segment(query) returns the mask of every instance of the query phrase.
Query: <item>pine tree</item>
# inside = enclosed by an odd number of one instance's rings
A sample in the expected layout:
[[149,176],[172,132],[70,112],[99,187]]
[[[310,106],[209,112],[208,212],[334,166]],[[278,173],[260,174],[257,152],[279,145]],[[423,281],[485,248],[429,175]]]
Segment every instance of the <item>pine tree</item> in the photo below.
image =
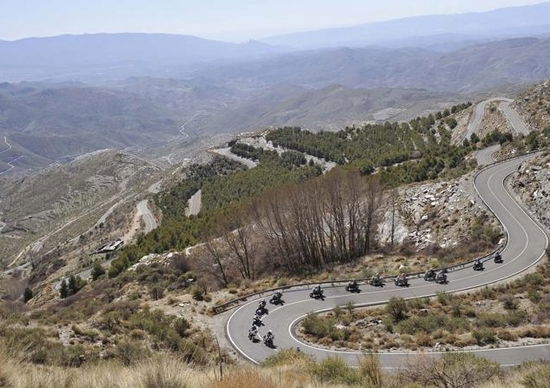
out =
[[96,280],[105,273],[105,271],[101,264],[97,261],[94,264],[91,274],[91,276],[94,281]]
[[67,283],[64,278],[64,280],[62,280],[60,288],[60,296],[61,298],[65,298],[69,296],[69,290],[67,284]]
[[31,299],[33,298],[33,291],[28,287],[26,288],[25,288],[23,296],[24,302],[26,303]]
[[68,286],[68,294],[69,296],[74,294],[78,291],[78,287],[75,276],[73,275],[71,275],[69,279]]

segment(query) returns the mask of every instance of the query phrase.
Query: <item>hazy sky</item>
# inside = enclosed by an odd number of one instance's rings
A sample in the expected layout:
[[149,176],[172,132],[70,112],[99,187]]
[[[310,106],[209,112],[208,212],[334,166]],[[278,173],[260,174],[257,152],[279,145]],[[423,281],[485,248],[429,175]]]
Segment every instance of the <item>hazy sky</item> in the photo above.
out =
[[118,32],[156,32],[188,34],[223,40],[240,40],[255,39],[275,34],[328,27],[349,25],[416,15],[481,11],[510,6],[541,3],[540,0],[254,0],[0,0],[0,38],[9,40],[33,36],[47,36],[71,33]]

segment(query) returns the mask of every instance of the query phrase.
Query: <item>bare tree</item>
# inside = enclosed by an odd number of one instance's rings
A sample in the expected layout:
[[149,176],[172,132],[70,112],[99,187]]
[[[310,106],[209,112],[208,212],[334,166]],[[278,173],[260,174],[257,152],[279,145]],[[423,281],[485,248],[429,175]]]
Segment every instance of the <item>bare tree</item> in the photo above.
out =
[[199,262],[203,263],[203,269],[210,273],[221,283],[223,287],[227,287],[229,283],[224,264],[223,259],[223,253],[221,244],[219,240],[213,239],[207,239],[207,241],[205,244],[206,253]]

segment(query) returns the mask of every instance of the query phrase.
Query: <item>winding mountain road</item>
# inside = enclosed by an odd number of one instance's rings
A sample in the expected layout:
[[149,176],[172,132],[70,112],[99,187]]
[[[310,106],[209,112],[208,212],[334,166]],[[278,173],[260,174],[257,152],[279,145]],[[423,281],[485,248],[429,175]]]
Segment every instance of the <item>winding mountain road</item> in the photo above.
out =
[[[344,287],[325,287],[325,301],[311,300],[308,288],[292,288],[284,293],[285,305],[280,307],[269,306],[270,311],[263,321],[265,325],[259,330],[262,335],[269,329],[273,331],[276,345],[279,349],[300,347],[303,351],[319,359],[336,354],[352,365],[356,364],[362,352],[337,351],[322,349],[303,342],[294,334],[294,328],[307,313],[331,310],[335,307],[351,303],[357,306],[364,306],[384,304],[392,297],[397,296],[406,298],[427,297],[433,296],[439,291],[455,293],[509,280],[527,270],[539,262],[544,256],[548,241],[548,235],[531,216],[517,203],[508,190],[505,183],[507,177],[517,170],[521,163],[533,158],[532,154],[488,166],[477,175],[474,182],[475,188],[483,201],[494,213],[503,225],[508,237],[506,245],[502,250],[503,264],[496,264],[491,260],[487,261],[483,272],[474,272],[470,266],[449,272],[449,284],[439,285],[418,278],[410,280],[410,288],[401,288],[389,283],[382,290],[365,284],[360,285],[361,293],[351,294],[345,291]],[[254,363],[259,363],[277,351],[269,348],[260,343],[253,343],[246,338],[259,298],[252,300],[230,312],[226,324],[226,334],[233,347],[244,357]],[[550,344],[476,350],[472,352],[507,366],[515,365],[528,360],[550,359]],[[382,365],[387,369],[397,368],[404,365],[409,357],[414,357],[419,353],[407,352],[387,352],[379,354]],[[428,357],[438,356],[438,352],[427,352]]]

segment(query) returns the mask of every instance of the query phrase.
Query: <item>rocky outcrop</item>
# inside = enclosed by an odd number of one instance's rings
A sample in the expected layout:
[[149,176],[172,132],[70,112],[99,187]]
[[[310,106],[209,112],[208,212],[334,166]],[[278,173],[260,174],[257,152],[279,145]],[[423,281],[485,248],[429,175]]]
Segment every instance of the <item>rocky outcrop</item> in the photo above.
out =
[[515,193],[519,198],[548,230],[550,230],[550,153],[536,158],[529,162],[526,162],[521,165],[517,173],[512,176],[509,183]]

